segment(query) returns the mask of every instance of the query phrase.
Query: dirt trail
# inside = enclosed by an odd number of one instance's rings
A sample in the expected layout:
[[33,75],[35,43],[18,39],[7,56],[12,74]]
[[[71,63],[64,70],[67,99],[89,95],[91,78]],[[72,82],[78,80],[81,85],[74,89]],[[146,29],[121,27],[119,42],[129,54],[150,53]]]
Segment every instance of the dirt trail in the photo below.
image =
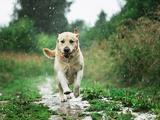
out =
[[72,119],[87,120],[91,120],[93,119],[89,116],[83,117],[83,118],[78,116],[86,109],[86,108],[90,106],[88,102],[89,101],[82,101],[82,97],[81,96],[77,98],[73,98],[69,100],[66,102],[61,102],[58,96],[58,93],[56,93],[56,87],[52,87],[56,85],[52,82],[54,82],[50,77],[46,78],[46,82],[42,83],[39,87],[40,93],[42,95],[42,99],[37,103],[40,103],[45,104],[43,105],[50,107],[48,108],[56,114],[57,115],[53,115],[48,119],[51,120],[63,120],[63,117],[67,117],[66,116]]

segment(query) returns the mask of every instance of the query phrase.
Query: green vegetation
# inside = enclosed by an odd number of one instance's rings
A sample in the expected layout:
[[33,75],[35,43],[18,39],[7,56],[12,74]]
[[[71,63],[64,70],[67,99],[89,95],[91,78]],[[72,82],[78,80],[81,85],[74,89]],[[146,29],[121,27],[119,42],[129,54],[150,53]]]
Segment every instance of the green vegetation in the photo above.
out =
[[37,46],[38,46],[37,49],[40,54],[42,53],[42,49],[45,48],[47,48],[54,49],[56,45],[57,35],[48,35],[44,33],[40,33],[42,34],[38,34],[37,37],[38,41]]
[[160,32],[159,30],[160,22],[158,21],[151,20],[147,18],[143,17],[142,17],[135,21],[130,21],[132,25],[124,25],[120,26],[117,30],[118,36],[118,38],[113,34],[110,39],[112,45],[111,45],[113,50],[112,53],[118,61],[117,62],[117,72],[119,76],[119,80],[128,85],[139,84],[150,84],[148,85],[155,84],[160,84],[160,74],[159,76],[160,70],[160,41]]
[[37,76],[45,75],[47,71],[47,74],[51,74],[53,73],[53,69],[51,65],[52,63],[52,61],[48,61],[44,56],[42,57],[38,55],[34,54],[18,53],[14,54],[16,53],[8,52],[2,52],[4,53],[0,53],[1,54],[0,59],[0,69],[1,67],[0,79],[2,84],[8,81],[11,81],[15,79],[23,78],[27,78]]
[[66,12],[68,12],[69,7],[71,4],[72,3],[65,0],[48,0],[44,2],[43,0],[34,0],[30,1],[24,0],[19,0],[17,1],[18,3],[16,4],[20,4],[22,8],[23,9],[18,9],[16,8],[14,12],[13,17],[17,18],[18,16],[18,20],[22,18],[28,18],[34,22],[34,26],[37,30],[39,32],[43,32],[52,34],[54,33],[58,33],[62,31],[66,31],[68,26],[68,22],[65,16]]
[[11,23],[9,27],[7,27],[1,28],[0,35],[1,36],[0,39],[1,44],[0,45],[0,50],[3,51],[15,51],[28,52],[32,50],[35,50],[37,44],[37,40],[35,38],[35,33],[36,35],[35,28],[33,26],[33,22],[32,22],[28,19],[22,19],[14,23]]
[[[51,1],[42,5],[42,1],[31,1],[38,6],[27,6],[33,3],[21,0],[18,2],[24,7],[20,10],[15,10],[15,14],[17,14],[18,19],[12,21],[8,27],[0,28],[0,76],[0,93],[3,93],[0,97],[0,116],[6,116],[4,118],[8,120],[29,119],[47,119],[52,114],[45,106],[34,104],[34,101],[41,99],[37,87],[41,82],[45,80],[46,75],[53,75],[52,60],[49,60],[42,55],[42,48],[48,47],[54,49],[56,43],[57,31],[70,30],[76,27],[80,30],[80,41],[85,60],[84,77],[82,83],[82,87],[83,99],[88,100],[91,105],[86,111],[91,113],[93,119],[98,120],[104,115],[109,119],[127,120],[133,118],[130,112],[124,114],[122,113],[118,114],[122,105],[125,107],[132,107],[134,111],[150,111],[156,114],[158,119],[160,119],[160,39],[160,10],[159,1],[155,0],[148,0],[144,1],[134,0],[127,0],[125,5],[122,9],[121,12],[113,16],[109,21],[105,20],[107,15],[102,11],[99,15],[99,17],[94,27],[89,28],[82,20],[78,20],[68,25],[68,24],[64,15],[66,11],[64,10],[72,4],[65,1]],[[50,9],[49,5],[52,5],[51,8],[55,6],[57,2],[58,5],[56,9],[57,13],[47,19],[54,11],[46,12]],[[52,25],[52,23],[54,16],[58,16]],[[71,119],[70,117],[63,115],[65,119]],[[101,100],[108,97],[109,101]],[[39,18],[42,15],[43,19]],[[65,24],[59,24],[63,22]],[[45,12],[46,14],[41,14]]]
[[42,57],[32,54],[28,54],[16,53],[18,54],[5,52],[1,53],[0,60],[0,66],[1,70],[0,77],[0,85],[1,83],[0,89],[2,96],[0,96],[0,101],[6,101],[6,103],[0,103],[0,111],[1,115],[5,115],[5,119],[8,120],[13,119],[11,120],[30,119],[38,120],[41,119],[47,119],[50,115],[51,114],[46,107],[32,103],[41,98],[38,91],[38,86],[41,82],[45,80],[45,76],[48,74],[53,75],[53,70],[50,62]]
[[[9,84],[8,84],[7,88],[5,88],[3,92],[4,96],[3,98],[4,98],[9,102],[5,103],[7,104],[3,106],[0,105],[0,110],[2,115],[3,113],[5,116],[5,120],[17,120],[24,119],[22,120],[31,119],[37,120],[41,119],[45,119],[49,118],[50,114],[51,114],[49,110],[48,112],[48,108],[44,107],[45,106],[35,104],[33,100],[40,98],[40,97],[37,90],[34,89],[36,89],[36,85],[32,83],[36,79],[31,79],[32,81],[26,80],[25,79],[23,80],[28,82],[23,82],[20,80],[14,80],[15,83]],[[9,97],[7,98],[4,97]],[[30,86],[31,85],[33,86]]]
[[[96,64],[95,69],[89,66],[87,66],[87,73],[88,71],[88,67],[92,68],[90,72],[95,73],[86,78],[88,79],[94,75],[94,79],[96,79],[95,75],[97,74],[98,79],[103,80],[110,80],[117,83],[118,81],[122,85],[132,86],[133,85],[139,85],[139,86],[143,85],[160,84],[160,74],[159,76],[160,70],[160,46],[160,33],[159,29],[160,23],[158,19],[154,19],[144,15],[136,19],[126,18],[121,19],[124,21],[119,21],[119,23],[113,25],[112,22],[114,22],[114,16],[110,21],[103,24],[99,26],[95,26],[88,31],[83,35],[89,40],[85,40],[84,44],[91,44],[89,49],[90,53],[87,56],[87,64],[91,65]],[[159,13],[160,9],[158,5],[154,10],[152,16],[156,17]],[[117,15],[117,17],[126,12],[123,11],[123,10],[129,3],[122,9],[121,13]],[[146,4],[150,4],[146,2]],[[98,70],[99,72],[95,72]]]
[[[160,105],[159,101],[160,95],[159,97],[160,92],[159,91],[160,88],[153,87],[149,88],[122,88],[108,87],[105,89],[99,85],[97,88],[97,84],[86,84],[85,82],[86,86],[90,86],[90,88],[86,88],[82,90],[83,95],[83,99],[88,100],[90,100],[89,101],[91,105],[89,109],[86,110],[89,111],[93,112],[92,115],[92,117],[96,120],[97,120],[102,117],[102,114],[98,113],[103,111],[103,115],[104,115],[109,119],[130,119],[134,117],[129,112],[125,114],[121,113],[122,114],[118,114],[119,111],[121,111],[121,107],[122,105],[125,107],[132,107],[134,112],[145,111],[143,112],[150,111],[151,111],[157,114],[157,118],[159,118],[160,116]],[[103,100],[103,98],[107,98],[107,101]]]

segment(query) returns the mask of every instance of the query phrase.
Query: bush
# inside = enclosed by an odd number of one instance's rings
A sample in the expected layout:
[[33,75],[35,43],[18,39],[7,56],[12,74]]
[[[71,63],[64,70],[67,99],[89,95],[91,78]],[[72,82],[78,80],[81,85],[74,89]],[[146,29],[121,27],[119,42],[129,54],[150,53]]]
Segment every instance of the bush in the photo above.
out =
[[112,54],[112,56],[114,52],[115,58],[116,60],[117,58],[117,73],[121,80],[129,85],[139,83],[146,83],[144,84],[153,83],[160,83],[160,32],[160,22],[158,21],[153,21],[147,18],[141,18],[137,20],[139,21],[130,21],[131,24],[125,25],[120,26],[117,30],[117,34],[115,34],[110,37],[112,49],[113,49]]
[[[109,55],[109,51],[110,51],[108,44],[106,41],[103,41],[99,42],[95,42],[91,45],[89,49],[85,49],[83,53],[85,60],[84,79],[96,82],[100,82],[99,81],[103,82],[103,86],[104,84],[105,83],[110,84],[115,79],[114,76],[114,72],[115,62],[113,57]],[[112,81],[109,80],[113,79],[112,80]],[[108,80],[107,82],[105,81]]]
[[120,14],[120,17],[121,15],[123,19],[129,18],[134,19],[136,19],[142,16],[148,16],[150,12],[153,12],[156,8],[160,2],[156,0],[147,0],[143,1],[137,0],[127,0],[127,2],[123,9],[122,10]]
[[8,50],[6,51],[23,51],[28,52],[36,49],[36,46],[37,42],[35,38],[35,28],[33,26],[33,22],[28,19],[23,19],[16,21],[12,23],[7,27],[1,28],[0,35],[1,36],[0,39],[1,44],[0,45],[0,50],[4,51]]
[[50,35],[46,35],[48,34],[40,33],[42,34],[38,34],[37,37],[38,43],[37,44],[38,48],[38,52],[40,52],[41,53],[43,48],[47,48],[54,49],[56,46],[56,41],[57,37],[53,34],[52,36]]

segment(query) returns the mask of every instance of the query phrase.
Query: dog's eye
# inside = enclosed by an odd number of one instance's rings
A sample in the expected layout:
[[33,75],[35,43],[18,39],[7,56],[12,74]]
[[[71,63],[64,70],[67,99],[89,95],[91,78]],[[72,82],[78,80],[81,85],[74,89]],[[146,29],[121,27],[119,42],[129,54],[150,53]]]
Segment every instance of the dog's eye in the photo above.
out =
[[72,43],[75,41],[71,40],[68,42]]
[[59,42],[63,43],[66,41],[63,40]]

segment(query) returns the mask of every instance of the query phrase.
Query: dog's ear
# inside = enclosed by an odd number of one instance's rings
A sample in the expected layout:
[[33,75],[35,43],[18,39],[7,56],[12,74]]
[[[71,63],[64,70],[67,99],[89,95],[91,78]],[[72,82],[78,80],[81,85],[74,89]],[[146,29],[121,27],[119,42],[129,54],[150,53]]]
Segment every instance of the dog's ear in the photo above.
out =
[[53,59],[55,56],[55,50],[51,50],[47,48],[43,48],[43,52],[46,57],[50,59]]
[[73,33],[75,34],[78,39],[79,36],[78,29],[76,28],[75,27]]
[[58,38],[59,40],[60,33],[57,33],[57,38],[56,42],[58,43],[59,42]]

